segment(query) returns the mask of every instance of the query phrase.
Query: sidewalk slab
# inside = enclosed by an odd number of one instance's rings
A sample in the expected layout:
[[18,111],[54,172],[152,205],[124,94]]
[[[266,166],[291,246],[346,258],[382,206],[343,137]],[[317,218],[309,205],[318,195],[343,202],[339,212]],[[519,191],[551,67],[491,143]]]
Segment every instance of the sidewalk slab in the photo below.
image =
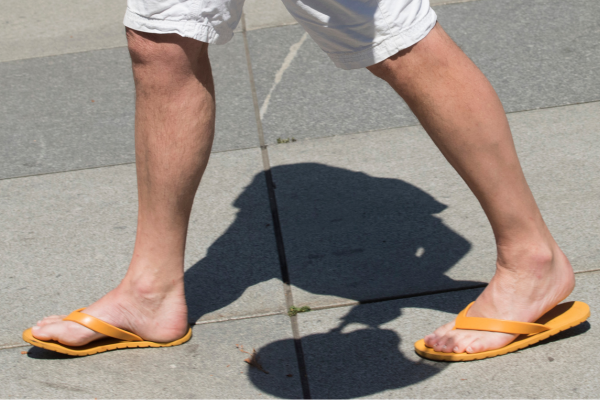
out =
[[[600,272],[577,275],[577,287],[567,301],[584,301],[592,308],[592,315],[587,322],[559,334],[535,346],[504,356],[466,363],[445,363],[421,359],[414,351],[413,344],[441,324],[453,320],[455,314],[476,298],[481,290],[471,290],[349,307],[322,310],[299,314],[298,318],[312,398],[597,398],[600,388],[600,370],[597,361],[600,357],[600,350],[597,345],[600,335],[595,327],[599,320],[594,311],[600,307],[597,288],[600,283]],[[259,355],[266,356],[286,343],[279,341],[259,350]]]
[[[0,110],[0,140],[4,144],[0,149],[0,179],[14,177],[134,162],[134,104],[135,98],[130,58],[126,47],[88,52],[0,63],[0,98],[5,99]],[[237,37],[227,46],[211,47],[210,51],[215,79],[217,106],[216,139],[213,148],[215,152],[244,148],[259,147],[242,37]]]
[[216,110],[216,124],[215,139],[212,152],[216,152],[259,147],[256,120],[248,72],[243,36],[237,34],[230,42],[222,46],[209,46],[209,53],[215,84]]
[[0,112],[0,139],[4,145],[0,149],[0,178],[5,178],[132,162],[134,161],[133,142],[134,91],[129,56],[126,48],[111,49],[0,63],[0,97],[6,99]]
[[[302,393],[289,319],[286,315],[202,325],[194,327],[194,335],[188,343],[173,348],[119,350],[86,357],[69,357],[34,347],[0,350],[0,398],[35,398],[271,398],[270,392],[282,394],[286,398],[302,398]],[[268,375],[244,362],[249,355],[241,352],[237,345],[250,352],[277,341],[286,341],[286,345],[280,347],[274,352],[259,360]]]
[[[390,87],[365,69],[346,71],[336,68],[326,55],[310,37],[305,37],[305,32],[302,27],[295,25],[247,32],[259,106],[262,111],[262,121],[267,144],[277,143],[277,139],[307,139],[401,126],[415,125],[419,123],[408,107]],[[278,84],[275,80],[278,73],[283,77]],[[290,63],[284,65],[286,57]]]
[[[419,126],[269,146],[269,151],[294,301],[297,306],[308,305],[315,308],[478,285],[489,281],[494,274],[496,257],[493,233],[477,200]],[[510,114],[509,119],[526,176],[551,231],[578,271],[598,268],[600,211],[597,206],[600,195],[600,146],[598,142],[600,102]]]
[[435,8],[440,22],[449,34],[484,72],[498,93],[507,112],[526,110],[600,100],[600,92],[596,89],[600,83],[600,28],[596,16],[600,14],[600,2],[593,0],[580,0],[572,3],[559,0],[530,1],[498,0],[481,0],[467,3],[451,4]]
[[[497,91],[506,110],[511,112],[600,100],[600,94],[596,89],[600,83],[600,52],[595,51],[600,40],[596,16],[600,11],[600,3],[594,0],[567,2],[560,0],[531,1],[525,2],[510,0],[481,0],[440,6],[435,8],[442,26],[483,71]],[[369,131],[417,124],[416,119],[398,95],[383,82],[364,70],[345,71],[338,69],[310,38],[302,42],[304,30],[299,26],[287,26],[248,32],[249,42],[259,104],[264,108],[267,97],[271,93],[268,107],[263,114],[263,123],[267,144],[276,143],[278,138],[304,139]],[[282,70],[287,55],[291,61],[288,67]],[[276,74],[282,72],[281,82],[275,84]],[[301,43],[299,50],[291,51],[292,46]]]
[[[131,259],[136,231],[137,211],[137,190],[134,164],[0,181],[0,201],[2,208],[0,223],[0,313],[6,317],[0,328],[0,346],[23,344],[20,333],[44,316],[68,313],[75,309],[91,304],[117,285],[123,277]],[[190,322],[209,321],[285,312],[285,301],[259,149],[241,151],[218,153],[212,156],[196,199],[191,219],[187,244],[185,280]]]
[[123,18],[126,6],[126,0],[105,0],[98,2],[83,0],[71,0],[67,1],[59,0],[3,0],[0,21],[0,62],[110,48],[126,46],[126,39],[124,33]]
[[[122,23],[126,6],[126,0],[105,0],[101,2],[92,2],[84,0],[71,0],[67,2],[60,0],[3,0],[3,15],[0,19],[0,62],[110,48],[126,46],[126,40]],[[286,9],[281,0],[246,0],[244,7],[247,29],[252,30],[297,23]],[[445,3],[453,0],[432,0],[430,4]],[[241,30],[241,23],[237,30]]]

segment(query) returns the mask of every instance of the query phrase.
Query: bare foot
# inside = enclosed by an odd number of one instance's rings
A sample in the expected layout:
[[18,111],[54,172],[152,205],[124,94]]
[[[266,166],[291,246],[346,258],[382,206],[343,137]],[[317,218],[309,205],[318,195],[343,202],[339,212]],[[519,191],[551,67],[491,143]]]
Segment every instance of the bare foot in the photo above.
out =
[[[499,249],[499,254],[496,274],[468,312],[468,316],[490,318],[526,322],[534,322],[567,297],[573,289],[575,284],[573,270],[568,260],[556,244],[552,242],[551,249],[522,245],[517,248]],[[433,333],[424,338],[426,345],[437,351],[460,353],[476,353],[501,348],[514,340],[518,335],[481,331],[454,329],[454,321],[439,328]]]
[[[146,340],[158,342],[167,342],[182,338],[188,329],[187,310],[182,279],[167,285],[161,284],[134,284],[126,277],[118,287],[87,308],[83,312],[117,327],[134,333]],[[61,320],[66,316],[49,316],[40,321],[32,329],[33,336],[41,341],[54,340],[66,345],[75,346],[81,346],[105,336],[93,331],[75,322]]]

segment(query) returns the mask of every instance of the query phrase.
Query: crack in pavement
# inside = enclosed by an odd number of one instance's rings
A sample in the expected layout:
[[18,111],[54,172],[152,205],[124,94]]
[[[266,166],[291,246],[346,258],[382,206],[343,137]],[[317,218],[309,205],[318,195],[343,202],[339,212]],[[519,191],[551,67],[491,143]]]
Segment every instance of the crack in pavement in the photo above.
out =
[[277,86],[281,81],[284,73],[290,66],[292,62],[297,55],[300,48],[309,35],[305,32],[299,41],[291,46],[288,53],[285,58],[280,68],[277,72],[272,86],[269,91],[260,109],[260,119],[262,120],[268,109],[271,97],[273,92]]

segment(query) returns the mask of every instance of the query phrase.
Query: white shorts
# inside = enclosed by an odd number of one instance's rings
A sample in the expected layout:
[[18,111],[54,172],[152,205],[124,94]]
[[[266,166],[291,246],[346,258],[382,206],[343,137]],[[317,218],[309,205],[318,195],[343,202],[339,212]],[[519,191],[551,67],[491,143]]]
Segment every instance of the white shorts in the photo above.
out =
[[[366,67],[384,60],[423,39],[435,25],[437,16],[431,8],[428,0],[282,0],[288,10],[336,65],[344,70]],[[131,29],[151,33],[174,33],[201,41],[214,44],[223,44],[230,40],[242,14],[244,0],[128,0],[124,24]]]

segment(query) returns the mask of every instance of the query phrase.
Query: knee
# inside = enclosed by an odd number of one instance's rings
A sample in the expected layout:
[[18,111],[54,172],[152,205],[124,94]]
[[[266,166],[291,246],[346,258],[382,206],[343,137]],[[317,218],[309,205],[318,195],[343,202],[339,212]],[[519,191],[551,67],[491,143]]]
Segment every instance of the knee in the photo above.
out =
[[403,81],[408,78],[419,69],[415,60],[415,47],[414,45],[406,49],[404,49],[382,61],[367,68],[372,74],[390,84],[398,83],[399,79]]
[[436,24],[432,30],[420,41],[405,49],[401,50],[397,53],[382,61],[366,68],[373,74],[389,83],[398,81],[400,79],[403,81],[409,81],[424,73],[432,73],[443,74],[451,65],[451,61],[458,53],[462,53],[452,40],[443,30],[439,24]]
[[412,65],[406,65],[408,64],[404,58],[406,58],[406,53],[411,50],[403,50],[383,61],[374,65],[367,67],[370,72],[377,77],[383,80],[389,85],[402,97],[406,100],[406,97],[410,92],[411,87],[413,87],[415,80],[419,74],[421,69]]
[[381,79],[387,82],[393,74],[392,62],[389,57],[388,59],[368,67],[367,68],[372,74]]
[[203,61],[208,61],[207,44],[188,38],[184,38],[176,34],[154,34],[136,31],[128,28],[126,32],[129,52],[131,57],[134,76],[137,81],[147,75],[151,75],[156,78],[155,74],[159,73],[166,78],[194,74]]
[[127,28],[126,33],[129,52],[134,68],[138,66],[155,64],[164,61],[164,53],[160,50],[166,50],[165,46],[161,43],[160,35],[156,34],[151,34],[137,31]]

